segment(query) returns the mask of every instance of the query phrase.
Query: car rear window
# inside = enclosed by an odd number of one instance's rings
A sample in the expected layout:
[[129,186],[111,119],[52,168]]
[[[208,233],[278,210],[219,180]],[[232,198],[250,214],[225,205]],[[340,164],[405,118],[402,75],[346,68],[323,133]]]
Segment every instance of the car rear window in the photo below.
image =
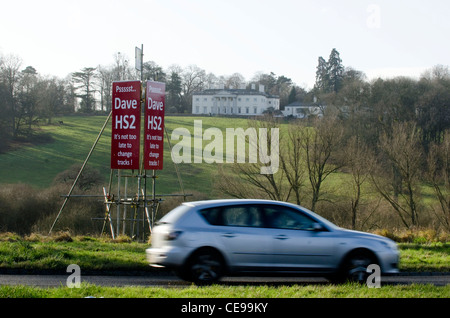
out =
[[164,216],[156,223],[161,224],[168,224],[173,223],[179,219],[186,211],[190,209],[190,207],[183,205],[181,205],[177,207],[169,212]]

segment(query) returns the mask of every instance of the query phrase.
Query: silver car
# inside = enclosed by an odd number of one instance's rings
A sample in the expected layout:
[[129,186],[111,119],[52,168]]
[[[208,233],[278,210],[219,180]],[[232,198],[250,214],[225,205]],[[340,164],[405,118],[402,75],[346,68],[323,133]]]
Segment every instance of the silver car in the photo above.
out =
[[216,282],[224,275],[259,273],[270,274],[274,276],[287,273],[325,276],[336,281],[353,280],[363,282],[369,274],[366,268],[371,264],[377,264],[382,274],[398,273],[399,254],[396,243],[387,238],[372,234],[343,229],[314,213],[302,207],[288,203],[264,200],[247,200],[232,199],[191,202],[184,203],[168,213],[152,228],[151,247],[146,250],[147,258],[151,266],[173,268],[181,278],[200,284]]

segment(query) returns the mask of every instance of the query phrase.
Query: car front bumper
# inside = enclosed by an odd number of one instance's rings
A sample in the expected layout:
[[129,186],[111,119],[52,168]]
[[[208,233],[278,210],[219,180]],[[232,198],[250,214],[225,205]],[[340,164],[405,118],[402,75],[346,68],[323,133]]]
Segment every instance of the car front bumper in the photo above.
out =
[[399,264],[400,256],[398,252],[385,252],[387,253],[383,253],[379,254],[379,258],[382,274],[395,274],[399,273]]

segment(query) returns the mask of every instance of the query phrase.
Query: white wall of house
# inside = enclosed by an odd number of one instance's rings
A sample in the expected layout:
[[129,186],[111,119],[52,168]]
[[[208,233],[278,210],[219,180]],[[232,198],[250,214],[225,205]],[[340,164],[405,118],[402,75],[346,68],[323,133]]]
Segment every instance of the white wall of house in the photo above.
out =
[[192,114],[201,115],[217,114],[224,115],[259,115],[272,106],[276,110],[278,110],[280,106],[279,98],[276,96],[269,95],[261,91],[241,89],[224,89],[220,90],[216,89],[213,89],[193,94],[192,110]]

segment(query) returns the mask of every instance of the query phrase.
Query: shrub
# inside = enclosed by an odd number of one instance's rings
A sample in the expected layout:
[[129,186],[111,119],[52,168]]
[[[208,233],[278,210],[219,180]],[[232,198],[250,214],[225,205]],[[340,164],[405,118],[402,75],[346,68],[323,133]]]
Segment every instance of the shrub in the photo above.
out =
[[69,232],[65,231],[59,231],[52,237],[54,242],[72,242],[73,240]]
[[387,237],[399,243],[415,243],[419,244],[428,243],[433,243],[438,242],[445,243],[450,241],[450,237],[449,233],[443,230],[439,232],[431,228],[424,228],[402,229],[388,229],[384,228],[373,231],[374,234],[376,234]]
[[[63,185],[56,185],[46,189],[36,189],[28,185],[22,184],[15,184],[13,185],[3,185],[0,189],[0,232],[7,232],[16,233],[19,235],[29,235],[32,233],[38,233],[47,234],[51,227],[61,206],[64,199],[61,195],[68,192],[67,186]],[[100,233],[99,224],[93,224],[92,218],[104,216],[104,208],[102,203],[94,199],[73,199],[69,200],[60,218],[56,231],[68,229],[77,234],[91,234]]]

